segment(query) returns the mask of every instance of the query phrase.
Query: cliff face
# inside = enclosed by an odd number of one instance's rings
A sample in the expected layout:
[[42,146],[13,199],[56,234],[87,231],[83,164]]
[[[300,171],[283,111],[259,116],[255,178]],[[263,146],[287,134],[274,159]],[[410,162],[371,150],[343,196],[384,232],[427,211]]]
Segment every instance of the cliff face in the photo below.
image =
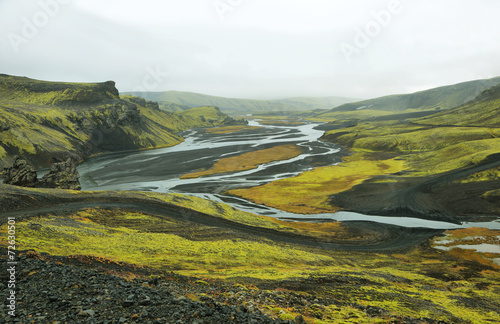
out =
[[54,159],[65,160],[69,157],[77,161],[85,158],[92,154],[105,152],[169,146],[180,143],[183,139],[175,133],[191,128],[226,124],[234,121],[226,115],[218,113],[214,107],[197,108],[177,113],[161,111],[156,103],[137,97],[126,96],[120,97],[113,81],[91,84],[66,83],[39,81],[26,78],[0,75],[0,169],[12,162],[14,156],[18,155],[37,167],[48,167]]
[[100,83],[74,83],[50,82],[35,80],[23,77],[16,77],[3,74],[0,74],[0,97],[4,99],[25,103],[65,106],[66,105],[85,105],[99,103],[110,100],[119,99],[119,93],[115,86],[115,82],[111,81]]

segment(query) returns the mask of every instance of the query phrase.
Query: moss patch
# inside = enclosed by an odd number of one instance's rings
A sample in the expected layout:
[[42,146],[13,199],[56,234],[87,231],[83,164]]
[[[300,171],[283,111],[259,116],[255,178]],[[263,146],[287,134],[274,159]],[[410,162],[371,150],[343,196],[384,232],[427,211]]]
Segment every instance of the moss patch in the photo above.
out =
[[257,203],[263,204],[291,212],[302,213],[312,213],[331,212],[337,209],[329,204],[330,196],[342,191],[347,190],[360,183],[374,176],[382,174],[389,174],[401,171],[405,169],[405,162],[392,159],[378,161],[362,159],[360,155],[348,157],[348,161],[335,166],[322,167],[309,171],[303,173],[296,177],[278,180],[265,185],[246,189],[238,189],[229,191],[228,194],[239,196]]
[[295,145],[281,145],[278,146],[262,150],[245,153],[237,156],[225,158],[218,160],[211,169],[203,171],[186,174],[181,176],[180,178],[195,178],[208,175],[254,169],[258,167],[258,165],[265,164],[270,162],[290,159],[299,155],[302,153],[302,149]]
[[228,134],[233,133],[250,130],[261,129],[262,127],[243,125],[234,125],[236,126],[231,126],[217,127],[207,128],[205,131],[211,134]]

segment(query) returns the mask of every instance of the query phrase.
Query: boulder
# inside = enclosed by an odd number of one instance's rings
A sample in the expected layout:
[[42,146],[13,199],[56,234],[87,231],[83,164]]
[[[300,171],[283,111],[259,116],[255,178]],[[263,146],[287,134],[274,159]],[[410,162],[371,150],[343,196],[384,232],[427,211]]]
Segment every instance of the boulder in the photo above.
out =
[[76,163],[70,158],[64,162],[54,163],[51,167],[50,171],[41,178],[38,183],[37,187],[46,188],[55,188],[77,190],[81,190],[81,186],[79,180],[79,174],[76,167]]
[[15,156],[13,164],[9,167],[4,168],[3,174],[4,180],[2,181],[6,184],[28,187],[35,187],[37,183],[37,175],[36,171],[32,165],[27,161],[22,159],[18,156]]

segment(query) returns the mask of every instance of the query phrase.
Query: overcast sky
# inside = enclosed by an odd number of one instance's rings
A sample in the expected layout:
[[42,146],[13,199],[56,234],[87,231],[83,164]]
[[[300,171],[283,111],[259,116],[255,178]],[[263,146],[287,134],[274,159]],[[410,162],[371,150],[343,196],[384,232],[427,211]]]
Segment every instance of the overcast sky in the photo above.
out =
[[492,0],[214,0],[0,0],[0,73],[24,76],[43,80],[96,82],[115,80],[119,90],[158,91],[172,90],[189,91],[221,96],[245,98],[280,98],[298,96],[338,96],[366,98],[398,93],[407,93],[459,82],[500,76],[500,1]]

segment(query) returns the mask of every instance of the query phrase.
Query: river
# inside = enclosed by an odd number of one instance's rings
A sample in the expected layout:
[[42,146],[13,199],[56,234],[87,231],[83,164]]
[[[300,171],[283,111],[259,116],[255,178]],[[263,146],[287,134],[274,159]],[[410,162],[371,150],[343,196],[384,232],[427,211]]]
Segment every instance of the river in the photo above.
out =
[[[282,178],[295,176],[312,168],[340,163],[345,151],[339,146],[333,143],[317,140],[324,132],[316,129],[317,123],[287,126],[264,125],[256,121],[250,121],[248,125],[261,128],[226,134],[211,134],[201,129],[195,129],[182,133],[185,141],[175,146],[166,148],[108,154],[92,157],[78,167],[83,190],[132,190],[153,191],[166,193],[173,192],[193,195],[229,204],[241,210],[282,219],[302,221],[369,221],[406,227],[440,229],[452,229],[476,226],[500,229],[500,221],[480,223],[464,223],[460,225],[444,222],[405,217],[392,217],[376,216],[347,212],[307,215],[290,213],[254,203],[239,198],[224,196],[224,192],[231,189],[261,185]],[[292,159],[264,164],[255,169],[232,173],[207,176],[195,179],[180,179],[181,175],[209,168],[216,161],[221,158],[239,155],[247,152],[269,148],[281,144],[295,144],[304,148],[304,153]]]

